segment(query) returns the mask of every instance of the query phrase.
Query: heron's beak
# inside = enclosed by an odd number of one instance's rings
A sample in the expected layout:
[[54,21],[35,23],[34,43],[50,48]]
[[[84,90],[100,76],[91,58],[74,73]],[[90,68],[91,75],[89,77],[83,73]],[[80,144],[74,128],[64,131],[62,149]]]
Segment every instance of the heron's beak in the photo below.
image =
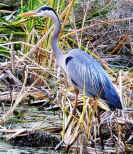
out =
[[33,16],[34,17],[37,13],[37,11],[35,10],[31,11],[28,12],[24,13],[23,13],[18,16],[22,17],[29,16]]

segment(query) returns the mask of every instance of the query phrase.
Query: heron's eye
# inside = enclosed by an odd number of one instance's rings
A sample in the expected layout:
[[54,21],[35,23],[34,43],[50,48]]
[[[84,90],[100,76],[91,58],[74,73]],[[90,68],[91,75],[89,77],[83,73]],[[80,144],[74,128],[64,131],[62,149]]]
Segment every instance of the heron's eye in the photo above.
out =
[[38,10],[37,13],[42,13],[42,10]]

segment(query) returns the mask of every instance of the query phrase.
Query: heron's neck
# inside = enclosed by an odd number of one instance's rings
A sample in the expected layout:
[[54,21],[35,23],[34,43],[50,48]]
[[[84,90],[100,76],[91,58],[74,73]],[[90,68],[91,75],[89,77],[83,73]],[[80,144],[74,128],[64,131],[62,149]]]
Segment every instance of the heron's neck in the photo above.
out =
[[59,64],[60,66],[60,62],[63,57],[63,54],[61,50],[58,45],[58,37],[60,32],[61,26],[59,19],[57,17],[55,18],[56,17],[52,18],[54,25],[54,29],[53,34],[51,40],[51,45],[54,55],[56,59],[58,65]]

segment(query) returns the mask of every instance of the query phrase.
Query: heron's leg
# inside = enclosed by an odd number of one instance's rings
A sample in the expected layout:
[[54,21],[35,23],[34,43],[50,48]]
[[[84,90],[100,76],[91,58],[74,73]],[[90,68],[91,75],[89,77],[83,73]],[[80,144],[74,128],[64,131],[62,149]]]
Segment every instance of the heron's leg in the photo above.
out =
[[101,146],[103,150],[104,148],[103,137],[102,136],[101,123],[100,125],[101,121],[99,113],[99,110],[97,104],[95,96],[94,98],[95,104],[94,102],[95,108],[96,116],[98,120],[99,130],[99,134],[101,142]]
[[76,114],[76,110],[78,102],[78,98],[79,90],[75,88],[74,90],[75,94],[75,102],[74,107],[72,113],[74,116]]
[[73,116],[74,115],[76,114],[76,110],[78,102],[78,98],[79,90],[75,88],[74,87],[75,97],[75,102],[74,107],[72,111],[72,116],[70,118],[70,120],[69,120],[67,125],[65,131],[66,132],[71,122],[72,122]]

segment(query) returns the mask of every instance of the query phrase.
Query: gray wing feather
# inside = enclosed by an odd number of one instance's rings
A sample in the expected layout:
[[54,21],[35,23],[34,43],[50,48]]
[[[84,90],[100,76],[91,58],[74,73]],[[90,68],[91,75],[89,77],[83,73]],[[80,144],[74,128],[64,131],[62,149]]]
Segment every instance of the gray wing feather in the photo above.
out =
[[110,84],[110,81],[107,76],[106,73],[102,67],[94,58],[83,51],[81,50],[74,50],[70,52],[68,56],[72,56],[73,57],[69,62],[66,67],[68,76],[71,81],[74,81],[74,85],[82,92],[85,87],[85,91],[86,95],[90,96],[96,96],[101,95],[103,94],[103,90],[105,90],[106,86],[106,82],[109,82]]

